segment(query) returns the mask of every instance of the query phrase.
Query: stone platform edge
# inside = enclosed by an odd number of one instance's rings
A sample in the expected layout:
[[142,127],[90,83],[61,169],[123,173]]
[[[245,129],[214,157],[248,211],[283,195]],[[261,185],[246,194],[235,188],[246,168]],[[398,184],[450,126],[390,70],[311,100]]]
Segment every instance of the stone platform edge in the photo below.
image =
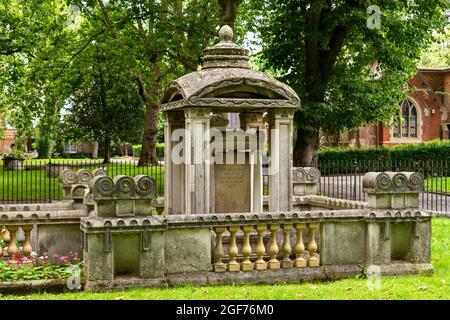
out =
[[[322,266],[315,268],[295,268],[272,270],[228,272],[218,273],[213,272],[185,273],[167,275],[163,278],[149,279],[141,279],[136,277],[123,279],[117,278],[113,281],[106,280],[96,281],[88,281],[85,283],[84,290],[89,291],[104,291],[151,287],[164,288],[184,286],[232,285],[249,284],[293,284],[305,282],[336,280],[354,277],[363,273],[362,267],[357,265],[336,265],[332,266]],[[381,272],[381,276],[387,277],[409,275],[431,275],[435,273],[432,264],[393,263],[388,265],[379,265]]]

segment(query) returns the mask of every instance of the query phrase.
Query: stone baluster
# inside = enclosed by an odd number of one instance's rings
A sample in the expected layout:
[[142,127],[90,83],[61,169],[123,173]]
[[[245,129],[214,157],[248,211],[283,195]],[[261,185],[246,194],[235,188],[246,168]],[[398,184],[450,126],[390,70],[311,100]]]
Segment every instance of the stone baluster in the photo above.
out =
[[7,257],[8,255],[8,247],[10,240],[10,233],[9,231],[5,226],[2,230],[2,238],[4,242],[5,245],[3,249],[3,256]]
[[8,230],[10,233],[10,240],[8,246],[7,252],[9,256],[12,256],[18,252],[18,250],[16,242],[16,233],[18,229],[18,226],[10,226],[9,225]]
[[24,233],[23,254],[26,256],[30,256],[31,252],[32,252],[32,248],[30,238],[32,228],[33,230],[33,225],[24,225],[22,228],[24,232]]
[[271,238],[269,246],[269,249],[270,259],[268,263],[268,268],[271,269],[279,269],[280,267],[280,263],[277,258],[277,253],[278,255],[279,250],[277,242],[277,231],[279,230],[280,226],[281,225],[275,224],[269,226],[269,230],[271,231]]
[[17,231],[16,234],[16,240],[18,249],[17,252],[23,254],[23,247],[25,239],[24,234],[23,226],[19,226]]
[[296,233],[297,239],[295,249],[296,254],[296,258],[294,264],[295,267],[300,268],[306,267],[306,261],[303,256],[303,255],[305,251],[305,247],[303,241],[303,234],[302,229],[306,228],[305,227],[305,224],[295,224]]
[[230,226],[232,227],[228,227],[228,229],[230,233],[229,256],[228,271],[233,272],[238,272],[240,269],[240,263],[236,261],[236,258],[238,254],[238,249],[236,241],[236,235],[239,230],[239,226]]
[[1,256],[3,256],[3,254],[7,255],[6,250],[7,249],[6,244],[7,243],[5,237],[6,239],[5,233],[6,235],[6,231],[7,231],[5,227],[2,227],[0,233],[1,240],[3,240],[4,248],[1,246],[0,247]]
[[317,256],[317,250],[318,248],[315,239],[315,231],[318,225],[314,224],[308,224],[309,232],[309,239],[307,249],[309,253],[308,266],[311,267],[319,267],[319,260]]
[[255,263],[255,269],[258,270],[263,270],[267,269],[267,264],[264,260],[264,255],[266,250],[265,247],[263,239],[263,232],[267,230],[267,226],[265,225],[256,225],[255,228],[257,230],[258,236],[257,234],[256,253],[257,259]]
[[243,243],[242,250],[243,260],[241,264],[241,267],[242,271],[249,271],[253,270],[254,266],[254,264],[249,260],[251,253],[252,249],[250,243],[250,234],[253,230],[253,226],[244,226],[243,225],[242,230],[244,233]]
[[222,259],[224,255],[223,245],[222,240],[222,236],[226,229],[225,227],[215,227],[214,230],[216,234],[216,240],[214,252],[214,262],[213,269],[214,267],[214,272],[222,272],[226,271],[226,266],[223,262]]
[[291,261],[290,257],[292,250],[290,240],[290,232],[292,228],[292,224],[286,224],[282,226],[283,230],[283,241],[281,250],[283,254],[283,259],[281,263],[281,267],[284,268],[292,268],[293,264],[292,259]]

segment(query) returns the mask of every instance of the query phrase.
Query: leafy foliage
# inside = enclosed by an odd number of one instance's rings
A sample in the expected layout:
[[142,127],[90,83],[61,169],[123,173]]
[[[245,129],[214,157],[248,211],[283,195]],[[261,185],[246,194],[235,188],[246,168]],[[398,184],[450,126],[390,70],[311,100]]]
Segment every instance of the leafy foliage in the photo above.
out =
[[326,148],[319,152],[319,159],[322,161],[335,161],[358,160],[372,161],[377,160],[406,161],[433,161],[450,160],[450,141],[446,140],[436,140],[419,144],[409,144],[399,145],[392,147],[374,147],[352,148]]
[[[272,70],[281,74],[280,78],[296,90],[302,101],[301,107],[297,110],[295,118],[298,129],[295,156],[298,160],[305,160],[314,163],[316,158],[312,153],[319,149],[319,129],[334,132],[351,129],[381,121],[388,122],[397,108],[398,103],[407,95],[404,84],[416,73],[416,65],[422,51],[433,39],[433,31],[442,30],[445,24],[444,11],[449,8],[449,2],[444,0],[391,1],[387,0],[369,1],[340,1],[320,0],[316,1],[278,0],[248,0],[254,9],[249,11],[255,30],[260,33],[262,49],[260,60],[266,70]],[[381,29],[372,29],[367,27],[368,14],[366,10],[371,5],[377,5],[381,10]]]
[[419,62],[420,67],[431,68],[444,68],[450,66],[450,29],[447,29],[445,32],[437,34],[435,37],[435,41],[422,55],[420,63]]

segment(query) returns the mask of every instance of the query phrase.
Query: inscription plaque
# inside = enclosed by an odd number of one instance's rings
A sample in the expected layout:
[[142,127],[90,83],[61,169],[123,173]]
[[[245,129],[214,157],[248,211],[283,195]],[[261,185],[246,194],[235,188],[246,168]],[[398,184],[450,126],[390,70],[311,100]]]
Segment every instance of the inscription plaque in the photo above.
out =
[[214,166],[215,174],[215,213],[222,213],[245,212],[250,212],[250,203],[251,199],[250,194],[250,164],[217,164]]

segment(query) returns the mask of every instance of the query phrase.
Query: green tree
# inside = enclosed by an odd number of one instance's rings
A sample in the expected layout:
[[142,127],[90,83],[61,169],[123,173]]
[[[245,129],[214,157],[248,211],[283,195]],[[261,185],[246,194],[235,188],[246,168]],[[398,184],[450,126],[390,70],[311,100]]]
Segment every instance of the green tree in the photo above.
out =
[[104,163],[109,163],[111,158],[111,142],[127,142],[133,144],[140,140],[143,128],[144,105],[138,93],[137,87],[133,79],[133,75],[126,65],[121,64],[123,60],[120,51],[114,50],[113,46],[106,41],[97,44],[84,51],[71,67],[70,74],[74,77],[69,80],[72,85],[71,96],[66,104],[64,120],[66,131],[66,137],[73,141],[79,141],[83,139],[100,141],[104,148]]
[[437,34],[434,42],[428,49],[423,52],[419,65],[420,67],[427,68],[443,68],[450,67],[450,30],[446,30],[445,32]]
[[[26,141],[33,133],[38,140],[37,144],[41,146],[52,144],[51,139],[56,129],[59,117],[55,113],[66,95],[65,90],[66,86],[60,79],[61,66],[65,61],[67,54],[66,50],[71,41],[72,33],[67,27],[67,7],[64,0],[41,1],[37,0],[24,1],[16,0],[0,0],[0,70],[0,108],[3,124],[10,124],[16,129],[15,148],[24,151]],[[39,123],[37,131],[34,131],[34,123]],[[44,154],[48,154],[50,150],[45,150]]]
[[[381,121],[388,122],[397,108],[398,102],[407,95],[403,85],[414,75],[421,51],[431,42],[433,30],[442,30],[445,23],[444,11],[449,8],[448,0],[426,0],[404,1],[378,0],[365,1],[360,0],[248,0],[251,6],[248,21],[252,21],[260,36],[263,49],[260,55],[260,59],[266,70],[271,70],[281,73],[281,78],[295,89],[301,99],[301,106],[295,113],[296,128],[294,158],[308,165],[316,165],[320,130],[335,131],[353,129],[363,125]],[[378,29],[375,10],[380,8],[380,24]]]

